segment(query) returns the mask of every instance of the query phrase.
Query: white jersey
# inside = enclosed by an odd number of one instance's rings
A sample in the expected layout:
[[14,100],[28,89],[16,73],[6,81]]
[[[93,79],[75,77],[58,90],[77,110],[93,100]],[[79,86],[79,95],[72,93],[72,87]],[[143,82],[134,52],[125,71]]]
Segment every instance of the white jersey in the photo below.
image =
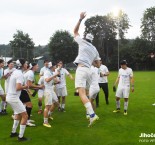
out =
[[41,76],[38,82],[39,85],[43,85],[44,83],[44,76]]
[[5,75],[10,74],[5,81],[5,91],[7,94],[8,88],[10,77],[13,72],[13,71],[17,70],[14,68],[10,69],[8,68],[4,70],[4,76],[7,76]]
[[40,76],[43,76],[45,71],[49,70],[49,68],[44,66],[44,67],[41,68],[40,72]]
[[104,65],[101,65],[99,69],[98,70],[99,76],[100,76],[99,79],[99,83],[107,83],[108,81],[107,76],[105,76],[101,77],[100,74],[101,71],[103,74],[109,73],[109,72],[108,68]]
[[[66,86],[66,75],[69,75],[69,73],[65,68],[61,68],[60,71],[60,77],[56,77],[60,80],[60,84],[59,82],[56,86],[58,88],[62,88]],[[58,70],[59,69],[56,69],[56,73]]]
[[[44,85],[44,76],[42,76],[39,78],[38,85]],[[42,90],[44,89],[40,89],[38,90]]]
[[78,55],[75,60],[74,63],[77,64],[79,63],[84,65],[90,68],[94,60],[100,60],[99,54],[97,50],[92,44],[81,38],[79,37],[81,36],[77,36],[74,38],[76,42],[77,42],[79,46]]
[[53,73],[50,69],[44,72],[44,80],[45,90],[47,89],[51,89],[52,88],[54,83],[53,78],[51,81],[47,82],[46,83],[45,79],[49,78],[53,76]]
[[3,89],[1,85],[1,80],[3,76],[4,71],[3,68],[0,68],[0,90],[4,90]]
[[92,78],[93,76],[98,83],[99,74],[98,73],[98,68],[93,66],[91,66],[92,76]]
[[24,77],[25,83],[26,85],[28,80],[32,82],[36,81],[34,79],[34,72],[32,70],[28,70],[25,74],[24,72]]
[[118,87],[126,87],[124,86],[130,87],[130,78],[133,77],[133,73],[132,69],[127,67],[128,68],[124,69],[120,68],[119,71],[118,78],[119,76],[119,82]]
[[24,84],[24,78],[23,74],[21,70],[17,70],[16,68],[15,72],[14,70],[10,78],[8,89],[7,96],[6,95],[7,100],[10,100],[15,101],[19,100],[19,97],[21,93],[21,90],[17,91],[16,88],[16,84],[18,83],[22,85]]

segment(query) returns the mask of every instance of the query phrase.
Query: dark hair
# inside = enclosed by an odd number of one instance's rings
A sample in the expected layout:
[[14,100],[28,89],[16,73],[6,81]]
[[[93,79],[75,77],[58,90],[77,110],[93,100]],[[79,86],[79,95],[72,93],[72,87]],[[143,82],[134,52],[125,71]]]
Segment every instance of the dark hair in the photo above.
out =
[[25,65],[26,60],[24,58],[20,58],[19,60],[23,67],[24,63]]
[[87,42],[92,43],[91,40],[87,39],[85,39]]
[[44,63],[49,62],[48,60],[44,60]]
[[64,62],[62,60],[58,60],[57,63],[63,62],[62,63]]
[[120,63],[120,65],[127,65],[127,61],[126,60],[122,60]]
[[[32,68],[31,69],[38,64],[34,62],[32,64],[31,62]],[[29,67],[30,67],[30,66],[29,65]]]
[[52,62],[52,67],[58,65],[54,62]]
[[13,61],[12,59],[8,61],[7,64],[10,65],[8,64],[13,63]]
[[2,59],[0,59],[0,63],[3,63],[5,61]]

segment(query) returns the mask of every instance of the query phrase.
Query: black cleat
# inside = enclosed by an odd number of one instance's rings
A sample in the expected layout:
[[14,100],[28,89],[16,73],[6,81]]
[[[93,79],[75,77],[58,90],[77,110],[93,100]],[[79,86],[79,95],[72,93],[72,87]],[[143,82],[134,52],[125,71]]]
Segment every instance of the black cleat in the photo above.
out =
[[66,112],[64,108],[61,108],[61,112]]
[[19,136],[18,139],[19,142],[28,141],[29,139],[23,136],[23,137],[20,138]]
[[11,131],[10,137],[12,138],[13,137],[17,137],[19,134],[15,132],[16,133],[12,133]]

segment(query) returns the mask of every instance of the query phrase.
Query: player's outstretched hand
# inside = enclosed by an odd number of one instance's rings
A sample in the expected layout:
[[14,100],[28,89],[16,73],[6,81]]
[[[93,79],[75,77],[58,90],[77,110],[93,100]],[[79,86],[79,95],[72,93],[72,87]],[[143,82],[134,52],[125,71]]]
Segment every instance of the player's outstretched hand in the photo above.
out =
[[81,12],[80,15],[80,19],[84,19],[86,16],[86,12]]

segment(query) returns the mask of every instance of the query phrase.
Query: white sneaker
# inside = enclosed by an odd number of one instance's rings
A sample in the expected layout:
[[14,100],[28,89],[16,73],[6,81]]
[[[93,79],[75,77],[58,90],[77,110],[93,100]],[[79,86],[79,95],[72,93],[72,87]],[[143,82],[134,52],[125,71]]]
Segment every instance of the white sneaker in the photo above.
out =
[[89,127],[93,126],[98,119],[99,121],[99,117],[95,114],[96,115],[92,118],[90,118],[90,124],[87,126]]
[[155,102],[154,104],[151,105],[155,106]]
[[28,120],[28,122],[32,123],[36,122],[33,120]]
[[36,125],[29,122],[25,125],[32,127],[35,127]]

